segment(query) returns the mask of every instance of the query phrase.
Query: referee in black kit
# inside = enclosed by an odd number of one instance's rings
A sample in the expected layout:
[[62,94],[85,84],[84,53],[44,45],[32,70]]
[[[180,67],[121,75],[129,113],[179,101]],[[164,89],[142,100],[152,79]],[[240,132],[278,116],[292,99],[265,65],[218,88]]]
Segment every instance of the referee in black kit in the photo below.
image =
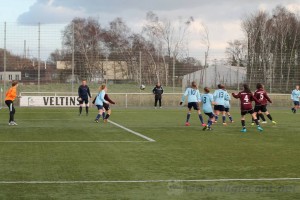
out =
[[83,80],[82,83],[83,84],[79,86],[78,91],[78,96],[79,96],[78,100],[80,105],[79,110],[79,116],[81,115],[82,111],[83,103],[85,103],[86,109],[86,115],[88,115],[89,109],[89,98],[92,98],[92,96],[91,96],[89,88],[86,83],[86,80]]
[[162,108],[161,106],[161,102],[163,91],[163,89],[160,83],[157,83],[153,90],[152,91],[155,97],[155,101],[154,106],[156,110],[157,106],[157,102],[159,102],[159,107]]

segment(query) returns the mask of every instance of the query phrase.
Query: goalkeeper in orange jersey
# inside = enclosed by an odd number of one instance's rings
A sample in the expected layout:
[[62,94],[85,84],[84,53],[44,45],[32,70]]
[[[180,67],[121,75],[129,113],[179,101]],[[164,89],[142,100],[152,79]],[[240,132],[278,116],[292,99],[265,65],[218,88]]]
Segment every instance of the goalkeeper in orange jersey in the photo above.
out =
[[9,125],[17,125],[17,124],[14,120],[15,110],[14,105],[14,101],[17,96],[17,91],[18,83],[17,81],[13,81],[12,83],[12,87],[6,92],[5,104],[8,106],[9,110],[9,116],[10,114],[9,121]]

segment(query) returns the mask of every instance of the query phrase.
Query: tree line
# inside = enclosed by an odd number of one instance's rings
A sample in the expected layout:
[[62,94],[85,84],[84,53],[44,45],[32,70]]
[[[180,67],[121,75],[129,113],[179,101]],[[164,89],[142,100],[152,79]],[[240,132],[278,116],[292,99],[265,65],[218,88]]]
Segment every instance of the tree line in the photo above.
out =
[[[108,60],[117,62],[120,65],[125,62],[127,67],[121,65],[122,72],[124,76],[133,81],[139,83],[142,74],[142,82],[145,84],[152,84],[156,82],[160,82],[164,85],[171,85],[173,77],[176,77],[178,81],[182,75],[204,68],[199,60],[188,55],[188,33],[190,25],[194,21],[193,17],[174,21],[166,19],[160,19],[154,12],[148,12],[140,33],[133,32],[121,18],[117,18],[110,22],[108,27],[103,27],[96,18],[75,18],[64,28],[63,32],[62,49],[53,51],[50,56],[50,61],[54,62],[59,61],[65,61],[70,62],[72,59],[72,54],[74,51],[74,66],[75,74],[82,78],[90,79],[96,74],[103,75],[103,63]],[[207,36],[208,41],[208,31]]]
[[241,27],[244,33],[244,39],[238,40],[230,41],[226,50],[227,56],[231,64],[247,68],[247,80],[249,84],[253,86],[258,82],[264,83],[265,87],[274,92],[289,92],[294,85],[300,83],[300,79],[299,75],[300,69],[300,21],[298,16],[282,6],[278,6],[270,13],[264,11],[260,11],[249,14],[243,19]]

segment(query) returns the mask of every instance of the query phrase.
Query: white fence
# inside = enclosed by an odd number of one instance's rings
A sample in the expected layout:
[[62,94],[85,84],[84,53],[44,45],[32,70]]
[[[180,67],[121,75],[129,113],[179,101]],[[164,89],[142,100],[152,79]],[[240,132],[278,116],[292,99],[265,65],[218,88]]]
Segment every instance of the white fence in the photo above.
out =
[[[20,100],[20,106],[23,107],[74,107],[78,106],[77,98],[76,93],[66,92],[23,92],[19,94],[23,97]],[[115,106],[128,108],[129,107],[138,107],[143,106],[145,107],[154,106],[154,95],[151,93],[108,93],[109,97],[116,102]],[[181,97],[182,93],[164,93],[162,98],[163,106],[174,106],[179,104]],[[98,94],[92,93],[93,98]]]
[[[77,98],[76,93],[66,92],[23,92],[19,94],[23,97],[19,101],[19,105],[23,107],[74,107],[78,106]],[[154,95],[151,93],[108,93],[109,97],[116,102],[116,107],[123,107],[127,108],[134,107],[154,107]],[[288,107],[292,105],[292,102],[289,94],[268,94],[274,103],[270,106],[283,107]],[[182,93],[164,93],[162,99],[163,107],[172,107],[179,106],[179,103],[181,100]],[[231,103],[233,107],[239,105],[237,100],[232,98]],[[92,96],[95,97],[97,93],[93,93]]]

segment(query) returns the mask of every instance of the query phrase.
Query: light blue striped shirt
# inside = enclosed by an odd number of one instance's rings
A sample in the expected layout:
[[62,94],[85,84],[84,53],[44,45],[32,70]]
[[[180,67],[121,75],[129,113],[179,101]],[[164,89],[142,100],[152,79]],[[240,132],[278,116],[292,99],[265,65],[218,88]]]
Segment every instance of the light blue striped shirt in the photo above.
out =
[[105,94],[105,91],[103,90],[100,92],[99,93],[96,98],[95,105],[98,105],[103,106],[103,103],[107,103],[107,100],[106,102],[104,98]]
[[188,87],[182,96],[182,100],[180,101],[184,102],[185,101],[185,97],[188,96],[188,103],[193,102],[199,102],[202,100],[200,99],[201,97],[200,93],[198,89],[189,88]]
[[299,101],[300,94],[300,90],[293,89],[295,90],[292,91],[291,98],[293,101]]
[[215,91],[213,95],[215,103],[217,104],[215,105],[223,105],[224,107],[225,101],[226,100],[228,100],[228,96],[229,96],[227,92],[228,91],[226,91],[222,89],[219,89]]
[[213,95],[209,93],[207,94],[203,94],[201,95],[202,109],[204,113],[212,113],[213,111],[212,105],[213,99]]
[[231,98],[229,94],[227,92],[226,96],[227,94],[227,98],[225,98],[224,105],[225,108],[230,108],[230,102]]

